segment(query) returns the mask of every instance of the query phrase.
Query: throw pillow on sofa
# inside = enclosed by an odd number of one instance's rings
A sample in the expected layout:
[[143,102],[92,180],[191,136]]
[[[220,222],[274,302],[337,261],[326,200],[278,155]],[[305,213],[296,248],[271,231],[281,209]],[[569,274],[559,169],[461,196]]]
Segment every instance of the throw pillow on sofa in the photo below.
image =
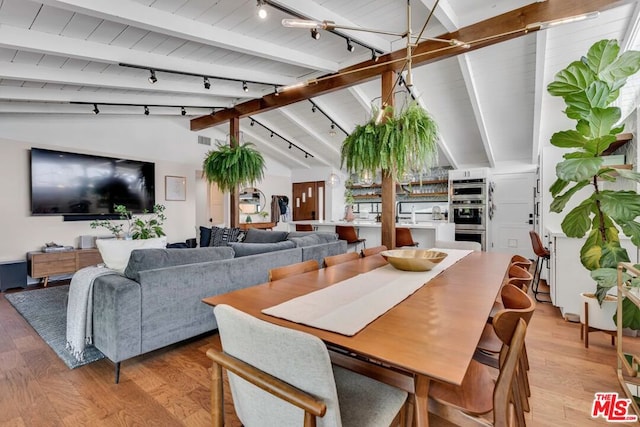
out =
[[295,242],[285,240],[280,242],[272,243],[254,243],[234,242],[230,242],[228,245],[234,250],[236,258],[263,253],[295,248]]
[[208,247],[210,243],[211,237],[211,229],[210,227],[206,227],[200,226],[199,229],[199,246],[202,247]]
[[210,247],[206,248],[174,249],[154,249],[132,250],[124,275],[128,278],[139,282],[139,272],[142,271],[174,266],[199,263],[219,260],[230,259],[234,258],[234,252],[232,248],[228,247]]
[[256,229],[250,228],[246,233],[246,235],[243,241],[245,243],[275,243],[280,242],[286,240],[288,233],[283,231],[272,231]]
[[230,242],[237,242],[240,236],[241,236],[242,230],[238,228],[216,227],[211,227],[211,238],[209,246],[226,246]]
[[320,237],[314,234],[310,234],[310,235],[302,237],[291,237],[287,239],[295,243],[296,247],[304,247],[316,245],[322,243]]
[[151,248],[166,248],[166,237],[156,238],[137,240],[103,239],[96,239],[96,245],[106,266],[111,269],[116,270],[123,274],[128,262],[132,251],[136,249]]

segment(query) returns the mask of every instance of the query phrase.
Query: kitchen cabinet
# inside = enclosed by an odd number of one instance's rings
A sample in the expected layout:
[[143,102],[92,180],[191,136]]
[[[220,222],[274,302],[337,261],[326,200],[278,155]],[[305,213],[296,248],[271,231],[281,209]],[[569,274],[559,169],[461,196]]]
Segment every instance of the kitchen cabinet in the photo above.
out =
[[[549,262],[548,281],[553,305],[559,307],[563,316],[573,318],[573,315],[579,316],[583,308],[579,295],[582,292],[594,292],[596,288],[596,283],[590,276],[590,272],[581,264],[579,254],[585,239],[569,238],[559,230],[546,229],[546,234],[551,255]],[[621,244],[627,251],[632,263],[638,263],[638,249],[631,243],[630,239],[620,235]]]
[[449,180],[474,179],[487,178],[489,175],[489,168],[471,168],[469,169],[457,169],[449,171]]

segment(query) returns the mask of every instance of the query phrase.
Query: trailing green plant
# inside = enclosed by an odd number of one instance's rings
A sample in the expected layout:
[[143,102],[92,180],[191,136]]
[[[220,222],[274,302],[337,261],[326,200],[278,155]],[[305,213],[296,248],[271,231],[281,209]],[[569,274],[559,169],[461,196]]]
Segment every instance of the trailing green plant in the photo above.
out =
[[216,150],[212,150],[207,153],[203,162],[203,176],[210,182],[216,183],[222,192],[229,191],[234,191],[240,184],[251,185],[263,179],[265,163],[264,159],[260,152],[255,149],[253,143],[248,142],[243,144],[235,144],[229,145],[218,143]]
[[[602,182],[615,182],[618,176],[639,183],[640,173],[628,170],[603,167],[603,154],[625,128],[620,125],[622,111],[613,105],[627,79],[640,70],[640,51],[628,51],[619,55],[620,49],[617,40],[601,40],[593,45],[581,60],[573,62],[556,74],[555,80],[548,85],[550,95],[562,97],[567,107],[564,111],[568,118],[577,121],[576,128],[557,132],[551,138],[551,145],[570,150],[556,166],[557,179],[549,189],[553,197],[551,212],[561,213],[573,196],[582,197],[576,207],[566,214],[561,224],[563,232],[569,237],[581,238],[587,236],[580,252],[581,264],[591,272],[591,276],[597,283],[596,295],[601,305],[607,293],[617,282],[617,266],[619,262],[629,262],[628,252],[620,245],[619,230],[629,237],[635,246],[640,246],[640,222],[635,220],[640,214],[640,196],[636,191],[611,190],[603,189]],[[623,304],[623,326],[640,330],[640,312],[631,301],[625,300]],[[640,281],[625,274],[624,279],[632,286],[640,286]]]
[[416,102],[412,102],[404,110],[397,112],[391,107],[385,107],[386,120],[377,123],[376,119],[380,112],[375,110],[372,118],[365,124],[357,126],[354,130],[343,142],[341,150],[341,167],[345,167],[348,173],[361,173],[368,170],[374,177],[378,170],[387,170],[395,180],[399,181],[405,173],[421,171],[432,167],[437,162],[437,150],[438,128],[433,118]]
[[[119,220],[127,222],[119,223],[109,219],[95,220],[90,223],[90,227],[94,229],[98,227],[102,227],[106,228],[113,233],[116,237],[129,236],[133,239],[147,239],[164,236],[165,234],[162,227],[167,217],[164,215],[165,205],[155,204],[152,213],[145,209],[142,216],[134,216],[132,212],[123,205],[114,205],[114,212],[120,215]],[[123,230],[126,224],[126,231]]]

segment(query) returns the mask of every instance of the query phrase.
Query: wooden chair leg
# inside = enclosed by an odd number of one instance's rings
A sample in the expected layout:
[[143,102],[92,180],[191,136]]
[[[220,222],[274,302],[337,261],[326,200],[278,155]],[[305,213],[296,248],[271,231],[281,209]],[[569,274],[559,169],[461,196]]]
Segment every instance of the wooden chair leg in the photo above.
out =
[[211,388],[211,405],[212,427],[224,427],[224,413],[223,390],[223,386],[222,367],[214,361],[212,365]]

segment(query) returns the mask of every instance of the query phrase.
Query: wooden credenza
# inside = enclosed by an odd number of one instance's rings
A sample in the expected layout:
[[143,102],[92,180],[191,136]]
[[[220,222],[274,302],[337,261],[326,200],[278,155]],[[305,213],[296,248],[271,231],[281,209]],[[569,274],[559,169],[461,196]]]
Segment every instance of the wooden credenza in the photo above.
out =
[[29,252],[27,255],[29,267],[29,273],[31,277],[36,278],[43,279],[43,284],[46,288],[50,276],[75,273],[78,270],[85,267],[98,264],[103,262],[98,249],[76,249],[71,251],[45,253],[40,251]]

